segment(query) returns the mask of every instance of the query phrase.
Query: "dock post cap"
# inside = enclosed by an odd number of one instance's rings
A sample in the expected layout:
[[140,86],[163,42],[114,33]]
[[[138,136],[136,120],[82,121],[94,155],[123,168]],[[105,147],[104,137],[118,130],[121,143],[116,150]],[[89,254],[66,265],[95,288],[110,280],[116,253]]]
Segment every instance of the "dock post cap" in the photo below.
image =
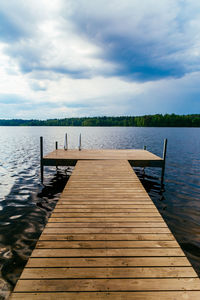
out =
[[68,150],[68,141],[67,132],[65,135],[64,148],[64,150]]

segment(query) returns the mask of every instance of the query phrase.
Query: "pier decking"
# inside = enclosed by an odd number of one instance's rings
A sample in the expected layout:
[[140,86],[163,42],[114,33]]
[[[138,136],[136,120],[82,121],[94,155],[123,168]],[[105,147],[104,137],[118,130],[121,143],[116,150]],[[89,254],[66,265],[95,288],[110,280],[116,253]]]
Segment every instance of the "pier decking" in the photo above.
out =
[[[200,282],[198,277],[158,211],[129,164],[128,157],[116,160],[95,158],[89,160],[85,157],[78,161],[70,178],[18,282],[11,297],[12,300],[66,299],[93,300],[110,299],[119,300],[156,300],[195,300],[200,299]],[[57,151],[53,155],[58,156],[64,152]],[[80,155],[87,155],[80,151]]]
[[128,160],[131,165],[135,167],[139,166],[140,167],[163,167],[163,159],[156,155],[146,150],[136,149],[124,149],[120,150],[116,149],[93,149],[95,150],[87,149],[82,149],[81,151],[77,150],[68,150],[58,149],[54,151],[43,157],[43,165],[49,166],[70,165],[74,166],[78,160],[119,160],[121,159]]

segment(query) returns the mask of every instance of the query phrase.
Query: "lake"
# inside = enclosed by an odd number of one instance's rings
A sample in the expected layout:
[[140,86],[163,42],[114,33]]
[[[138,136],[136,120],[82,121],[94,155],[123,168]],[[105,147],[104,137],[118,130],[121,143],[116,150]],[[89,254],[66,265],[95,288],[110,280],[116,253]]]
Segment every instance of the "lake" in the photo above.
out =
[[45,175],[44,188],[40,182],[39,173],[40,169],[39,160],[39,137],[44,136],[44,154],[55,149],[55,141],[58,141],[59,148],[63,148],[65,132],[68,132],[69,148],[78,148],[79,133],[82,133],[82,148],[114,148],[118,149],[133,148],[139,149],[146,145],[148,150],[162,157],[163,139],[168,138],[168,144],[164,191],[161,191],[160,182],[161,169],[155,169],[146,168],[144,177],[142,169],[135,169],[138,175],[149,194],[197,272],[200,276],[200,128],[163,128],[115,127],[0,127],[0,262],[1,266],[0,285],[0,299],[6,299],[10,291],[15,284],[40,234],[43,229],[52,210],[72,170],[71,168],[62,168],[56,173],[55,168],[45,167]]

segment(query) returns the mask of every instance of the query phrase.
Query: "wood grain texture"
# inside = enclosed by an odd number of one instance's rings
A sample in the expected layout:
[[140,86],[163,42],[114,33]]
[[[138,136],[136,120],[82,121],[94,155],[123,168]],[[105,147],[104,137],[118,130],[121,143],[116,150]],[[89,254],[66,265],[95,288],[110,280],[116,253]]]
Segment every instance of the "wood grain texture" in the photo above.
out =
[[171,278],[177,277],[181,278],[190,277],[197,277],[197,276],[192,267],[131,267],[119,267],[121,268],[113,267],[115,268],[110,267],[82,268],[74,268],[69,267],[65,268],[25,268],[25,269],[20,279],[57,279],[80,278],[142,278],[168,278],[173,277]]
[[160,267],[173,266],[180,267],[187,266],[187,267],[191,266],[189,262],[185,256],[180,257],[140,257],[138,260],[138,257],[128,257],[105,257],[93,257],[95,258],[89,257],[74,257],[76,258],[71,257],[57,258],[59,257],[47,258],[37,258],[31,257],[28,261],[26,267],[31,268],[45,268],[64,267],[62,266],[71,267],[118,267],[151,267],[155,266]]
[[45,234],[43,233],[40,237],[40,241],[62,241],[60,240],[67,241],[94,241],[92,240],[101,241],[174,241],[174,238],[172,234],[158,234],[160,233],[154,234],[127,234],[123,233],[111,234],[107,234],[103,233],[95,234],[90,233],[86,234]]
[[[118,152],[113,160],[82,160],[78,161],[74,170],[30,258],[17,284],[11,297],[12,300],[27,299],[31,300],[45,299],[69,299],[97,300],[104,299],[164,300],[195,300],[200,299],[200,284],[199,279],[162,217],[137,177],[127,160],[118,160],[116,164],[117,155],[123,155]],[[62,157],[64,151],[57,151],[52,155]],[[65,151],[74,159],[78,153]],[[90,153],[79,151],[84,158]],[[98,157],[101,153],[97,151],[93,153],[94,157]],[[138,157],[142,154],[138,152]]]
[[84,291],[123,291],[146,291],[179,290],[199,290],[199,278],[157,278],[151,279],[153,278],[126,279],[122,278],[118,279],[95,279],[97,278],[90,279],[83,279],[50,279],[52,280],[44,279],[34,279],[28,280],[20,279],[17,284],[15,288],[15,292],[26,292],[27,290],[31,292],[47,292]]
[[116,292],[111,292],[71,292],[43,293],[13,293],[11,300],[50,300],[56,300],[54,299],[61,300],[65,299],[72,300],[100,300],[104,299],[109,300],[156,300],[154,299],[163,300],[200,300],[200,291],[166,291],[144,292],[122,292],[124,291]]
[[110,241],[106,240],[102,241],[89,240],[85,241],[72,241],[74,240],[60,241],[57,240],[53,241],[39,241],[36,246],[36,249],[102,249],[113,249],[144,248],[179,248],[178,242],[174,241],[162,241],[158,240],[154,241],[129,241],[123,240],[123,242],[121,241]]

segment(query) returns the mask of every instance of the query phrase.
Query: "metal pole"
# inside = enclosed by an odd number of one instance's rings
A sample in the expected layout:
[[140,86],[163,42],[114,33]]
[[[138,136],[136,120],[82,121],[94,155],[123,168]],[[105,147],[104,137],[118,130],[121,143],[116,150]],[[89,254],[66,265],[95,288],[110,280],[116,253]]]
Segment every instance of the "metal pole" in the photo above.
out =
[[68,150],[68,139],[67,134],[66,132],[65,136],[64,149],[67,150]]
[[79,151],[81,151],[81,135],[80,133],[79,140]]
[[[145,175],[145,167],[143,167],[142,171],[143,169],[143,179]],[[145,151],[147,147],[146,146],[145,144],[143,148]]]
[[[58,142],[56,140],[55,144],[55,148],[57,151],[58,147]],[[56,171],[58,171],[58,166],[56,166]]]
[[43,176],[44,172],[43,159],[43,138],[41,135],[40,140],[40,167],[41,181],[43,184]]
[[164,140],[163,153],[163,163],[161,177],[161,187],[163,187],[164,179],[165,169],[166,159],[167,145],[167,139]]

